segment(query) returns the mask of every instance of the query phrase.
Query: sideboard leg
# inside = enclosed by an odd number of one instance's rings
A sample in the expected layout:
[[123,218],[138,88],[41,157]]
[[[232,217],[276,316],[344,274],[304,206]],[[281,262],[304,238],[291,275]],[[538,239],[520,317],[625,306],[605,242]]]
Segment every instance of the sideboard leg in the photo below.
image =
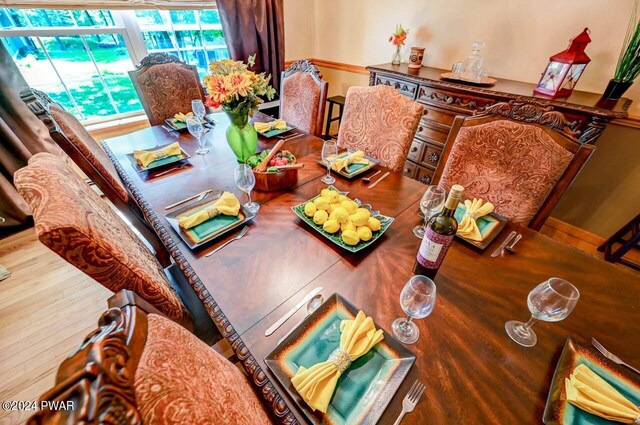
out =
[[590,144],[594,144],[599,137],[606,126],[610,119],[607,119],[595,116],[592,116],[590,121],[587,125],[585,129],[579,137],[579,140],[583,143]]

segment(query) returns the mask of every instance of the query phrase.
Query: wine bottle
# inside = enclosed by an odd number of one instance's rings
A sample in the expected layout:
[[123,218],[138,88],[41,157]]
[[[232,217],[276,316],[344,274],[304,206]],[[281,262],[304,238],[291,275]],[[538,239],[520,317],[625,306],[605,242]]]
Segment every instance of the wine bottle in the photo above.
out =
[[450,191],[442,211],[431,218],[426,225],[424,236],[418,252],[416,262],[414,266],[414,274],[419,275],[423,275],[433,279],[437,273],[456,233],[458,226],[454,213],[461,199],[464,189],[461,185],[453,185]]

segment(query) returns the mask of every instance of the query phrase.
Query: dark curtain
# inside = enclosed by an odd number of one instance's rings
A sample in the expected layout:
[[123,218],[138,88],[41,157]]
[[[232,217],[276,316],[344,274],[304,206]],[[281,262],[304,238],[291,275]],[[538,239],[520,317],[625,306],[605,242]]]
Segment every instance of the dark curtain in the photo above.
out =
[[30,223],[30,212],[28,206],[13,186],[13,174],[27,164],[27,160],[35,153],[46,151],[63,156],[64,154],[50,137],[47,129],[29,109],[19,96],[21,90],[28,87],[4,45],[0,42],[0,215],[4,220],[0,219],[0,235],[10,232],[14,228]]
[[284,33],[283,0],[217,0],[217,5],[221,19],[222,27],[231,58],[244,61],[251,55],[256,54],[256,63],[252,70],[259,72],[265,72],[272,76],[272,84],[278,93],[280,89],[280,78],[284,65]]

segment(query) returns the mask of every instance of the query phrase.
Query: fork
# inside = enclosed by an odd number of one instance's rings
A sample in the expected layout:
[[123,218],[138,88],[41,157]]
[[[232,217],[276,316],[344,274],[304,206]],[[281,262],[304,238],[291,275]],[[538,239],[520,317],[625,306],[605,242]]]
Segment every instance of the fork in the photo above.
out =
[[626,363],[614,354],[610,352],[596,340],[593,336],[591,341],[593,346],[601,353],[607,358],[617,364],[624,366],[637,373],[640,374],[640,370],[637,369]]
[[378,170],[377,172],[367,177],[364,177],[362,180],[363,182],[368,183],[372,180],[371,179],[380,173],[381,173],[382,170]]
[[394,425],[398,425],[401,421],[405,414],[413,411],[417,403],[424,392],[425,386],[417,380],[416,380],[407,394],[403,400],[402,405],[403,406],[402,411],[394,423]]
[[235,241],[240,239],[246,235],[249,229],[249,226],[245,226],[240,233],[235,237],[226,242],[210,252],[205,255],[205,257],[209,257],[223,248],[227,245]]

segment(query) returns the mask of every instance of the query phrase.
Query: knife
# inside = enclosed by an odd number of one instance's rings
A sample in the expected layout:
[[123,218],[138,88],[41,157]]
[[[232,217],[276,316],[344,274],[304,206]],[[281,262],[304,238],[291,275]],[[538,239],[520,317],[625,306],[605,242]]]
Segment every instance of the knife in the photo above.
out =
[[387,172],[384,174],[377,180],[373,183],[368,186],[367,188],[369,189],[374,187],[384,179],[391,173],[389,172]]
[[303,299],[265,331],[265,336],[270,336],[295,313],[307,303],[309,302],[309,300],[322,291],[323,287],[317,287],[307,294]]
[[174,203],[165,207],[165,210],[171,209],[195,199],[199,198],[202,199],[208,194],[213,191],[210,189],[205,191],[204,191]]
[[491,255],[491,257],[497,257],[499,256],[503,253],[505,248],[515,236],[517,233],[516,231],[512,231],[505,239],[502,243]]

